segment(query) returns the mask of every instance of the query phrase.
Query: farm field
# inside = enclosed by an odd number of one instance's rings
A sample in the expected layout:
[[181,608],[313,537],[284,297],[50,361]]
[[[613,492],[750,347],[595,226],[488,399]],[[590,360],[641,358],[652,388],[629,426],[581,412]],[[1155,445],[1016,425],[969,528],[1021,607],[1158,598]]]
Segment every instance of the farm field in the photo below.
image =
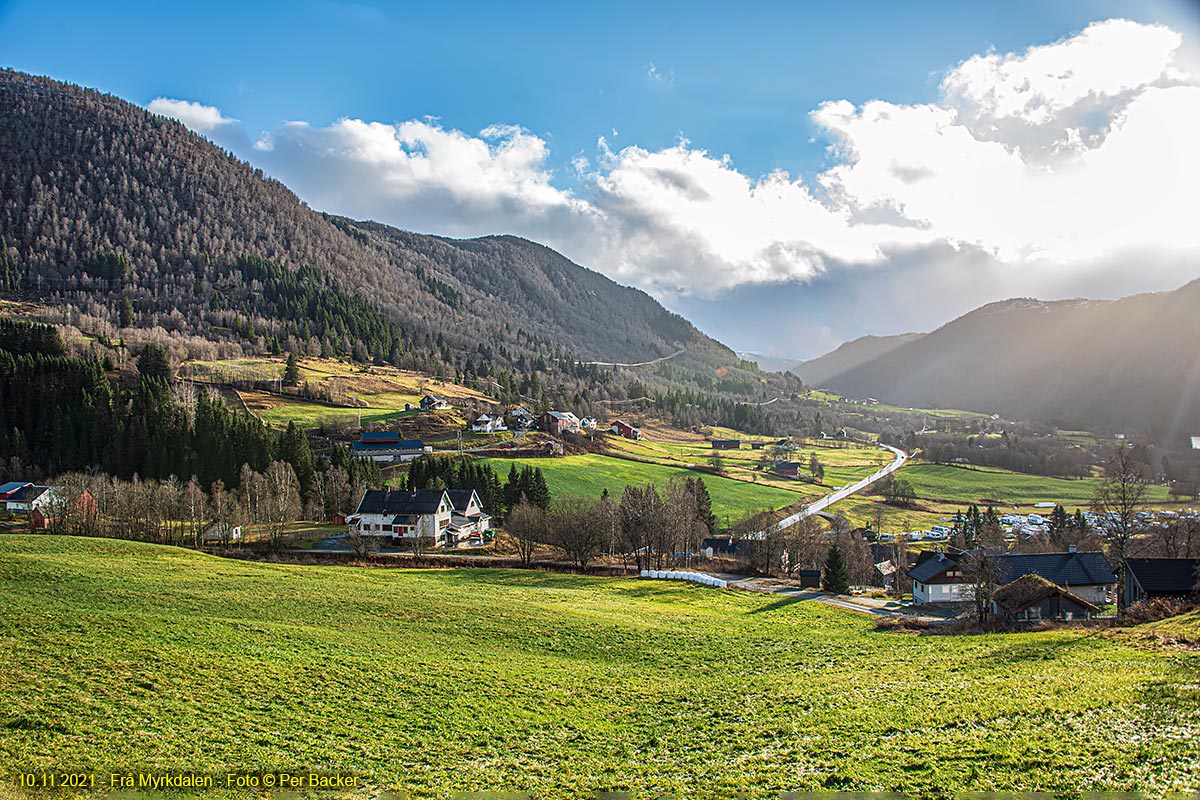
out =
[[[270,424],[284,426],[293,421],[304,427],[314,427],[330,421],[358,424],[361,415],[362,425],[392,421],[412,414],[405,411],[406,404],[416,404],[425,393],[437,394],[457,403],[478,403],[486,407],[494,401],[477,391],[449,382],[416,373],[385,366],[359,366],[332,359],[302,358],[298,362],[301,382],[335,402],[331,403],[302,397],[284,396],[239,386],[237,390],[251,411]],[[200,383],[224,383],[277,380],[283,376],[285,359],[264,357],[210,361],[190,361],[181,366],[179,375]]]
[[783,507],[800,501],[804,497],[800,493],[768,485],[760,485],[676,467],[649,464],[595,454],[588,454],[556,458],[491,459],[487,461],[503,479],[512,465],[537,467],[542,470],[551,493],[555,497],[569,494],[598,497],[605,488],[617,499],[627,485],[653,483],[661,488],[674,477],[700,477],[705,482],[712,499],[713,511],[723,525],[727,519],[734,521],[750,512]]
[[[877,448],[850,442],[834,442],[826,440],[794,439],[799,449],[785,454],[777,455],[767,448],[756,450],[746,447],[736,450],[713,450],[708,440],[696,435],[681,434],[678,438],[667,440],[660,439],[661,432],[654,430],[653,437],[638,442],[613,436],[606,438],[609,446],[640,459],[647,459],[665,465],[711,464],[714,454],[718,455],[726,472],[743,480],[755,479],[758,483],[777,486],[817,498],[827,492],[823,487],[780,477],[758,468],[778,460],[800,461],[806,471],[811,454],[816,454],[825,469],[825,484],[830,485],[843,485],[854,482],[873,473],[892,460],[890,454]],[[778,442],[778,438],[769,440],[758,437],[741,437],[744,445],[752,441]],[[729,438],[738,438],[739,434],[731,433]]]
[[[896,475],[912,483],[918,499],[944,500],[963,503],[985,503],[991,500],[998,505],[1024,507],[1039,502],[1057,502],[1069,508],[1089,506],[1100,481],[1096,478],[1069,479],[1023,474],[992,468],[918,463],[904,466]],[[1149,486],[1147,497],[1148,502],[1167,502],[1166,486]]]
[[[844,516],[854,525],[874,524],[879,508],[884,512],[884,532],[923,530],[947,520],[973,502],[983,507],[993,502],[998,513],[1015,510],[1023,514],[1035,512],[1034,503],[1057,502],[1063,504],[1068,512],[1089,507],[1099,482],[1099,478],[1067,479],[1032,475],[991,468],[909,462],[896,473],[898,478],[910,481],[913,485],[919,508],[909,509],[886,506],[878,496],[861,494],[850,497],[834,505],[830,510]],[[1172,506],[1165,487],[1149,486],[1147,496],[1150,503]]]
[[[958,791],[1144,791],[1150,796],[1200,788],[1200,653],[1155,645],[1156,629],[1098,636],[1082,630],[947,638],[876,632],[869,616],[799,600],[680,584],[499,570],[415,570],[296,566],[225,560],[180,549],[120,541],[5,535],[0,544],[0,771],[138,769],[208,771],[347,771],[361,776],[371,793],[383,787],[426,797],[492,789],[526,791],[540,798],[577,797],[600,789],[704,798],[765,797],[798,790],[898,791],[914,796],[945,796]],[[1171,623],[1192,632],[1196,619]]]

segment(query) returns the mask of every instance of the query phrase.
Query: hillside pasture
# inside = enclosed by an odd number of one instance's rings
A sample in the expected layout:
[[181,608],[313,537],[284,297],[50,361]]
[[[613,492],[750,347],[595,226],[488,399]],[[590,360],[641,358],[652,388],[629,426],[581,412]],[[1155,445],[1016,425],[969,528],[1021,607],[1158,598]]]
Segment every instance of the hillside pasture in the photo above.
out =
[[804,498],[800,493],[770,485],[755,484],[678,467],[650,464],[596,454],[587,454],[557,458],[528,458],[516,460],[494,459],[487,460],[502,478],[506,475],[511,465],[536,467],[542,470],[552,496],[575,495],[598,497],[606,488],[611,496],[618,499],[626,486],[653,483],[662,488],[673,478],[698,477],[704,481],[712,499],[713,511],[721,522],[736,520],[751,512],[788,506]]
[[362,798],[386,789],[426,798],[489,790],[521,791],[552,800],[606,791],[708,798],[779,796],[782,791],[894,791],[917,797],[951,796],[961,791],[1043,791],[1058,797],[1089,791],[1138,791],[1150,796],[1200,788],[1200,654],[1135,636],[1099,637],[1084,629],[956,637],[877,632],[870,616],[791,598],[665,582],[593,578],[507,570],[418,570],[296,566],[227,560],[167,547],[119,541],[4,535],[0,545],[0,772],[137,770],[347,772],[362,776]]
[[[297,361],[301,379],[320,399],[263,391],[238,385],[238,393],[251,411],[270,424],[284,427],[291,421],[308,429],[327,423],[358,425],[360,418],[363,425],[392,422],[416,412],[405,412],[406,405],[417,405],[423,395],[432,393],[444,397],[457,407],[487,408],[495,401],[475,390],[440,379],[388,366],[364,366],[332,359],[302,358]],[[190,361],[180,366],[179,375],[197,383],[236,384],[282,379],[286,359],[262,357],[209,361]]]

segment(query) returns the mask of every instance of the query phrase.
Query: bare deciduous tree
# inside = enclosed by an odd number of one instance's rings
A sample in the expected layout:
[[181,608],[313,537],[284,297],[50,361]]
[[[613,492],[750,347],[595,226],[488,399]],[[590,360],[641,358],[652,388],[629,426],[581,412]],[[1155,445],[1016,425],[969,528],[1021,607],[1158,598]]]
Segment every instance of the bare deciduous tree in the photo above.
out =
[[533,556],[539,544],[547,543],[549,536],[549,530],[546,512],[531,503],[522,495],[519,502],[510,512],[505,523],[505,528],[516,543],[519,557],[523,566],[530,566]]
[[1107,533],[1106,540],[1108,555],[1114,566],[1118,580],[1119,606],[1124,607],[1126,603],[1124,583],[1125,568],[1135,536],[1141,528],[1136,514],[1144,508],[1148,486],[1143,464],[1135,458],[1133,447],[1117,446],[1106,461],[1104,479],[1097,488],[1093,500],[1093,510],[1107,519]]

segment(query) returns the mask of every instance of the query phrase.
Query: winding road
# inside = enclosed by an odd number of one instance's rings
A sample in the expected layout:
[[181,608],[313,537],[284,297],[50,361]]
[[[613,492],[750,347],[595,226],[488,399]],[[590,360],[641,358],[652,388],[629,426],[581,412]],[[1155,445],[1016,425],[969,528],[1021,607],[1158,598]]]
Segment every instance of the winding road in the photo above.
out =
[[880,448],[890,451],[895,457],[893,462],[867,477],[853,484],[840,489],[815,501],[801,510],[781,520],[768,528],[749,535],[747,538],[763,540],[772,532],[785,529],[795,524],[804,518],[824,511],[828,507],[860,491],[873,483],[894,472],[906,463],[909,455],[900,449],[886,445],[878,444]]

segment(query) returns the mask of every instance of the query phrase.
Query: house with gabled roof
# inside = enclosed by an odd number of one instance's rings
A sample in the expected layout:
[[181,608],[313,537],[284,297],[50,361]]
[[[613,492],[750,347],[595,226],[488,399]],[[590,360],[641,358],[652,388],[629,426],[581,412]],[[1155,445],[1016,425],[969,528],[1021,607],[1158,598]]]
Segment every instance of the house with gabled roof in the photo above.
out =
[[419,536],[438,547],[447,545],[454,507],[446,490],[402,491],[384,489],[366,491],[353,514],[347,518],[347,524],[355,528],[360,535],[397,540],[414,539]]
[[998,618],[1010,622],[1025,622],[1041,620],[1066,620],[1089,619],[1101,610],[1097,605],[1035,573],[1028,573],[996,589],[991,598],[992,613]]
[[1124,601],[1126,605],[1159,598],[1174,599],[1185,599],[1200,595],[1200,559],[1182,558],[1130,558],[1126,560]]
[[451,489],[446,491],[452,505],[452,513],[450,527],[450,533],[454,540],[451,544],[463,541],[482,543],[483,534],[490,529],[492,517],[484,511],[481,501],[476,491],[472,489]]
[[0,495],[6,510],[28,512],[44,506],[52,501],[54,496],[50,487],[26,482],[11,482],[3,485],[0,489],[4,490]]
[[483,414],[472,423],[471,430],[476,433],[491,433],[508,430],[502,416],[498,415],[494,417]]
[[612,433],[625,438],[635,440],[639,440],[643,438],[642,433],[639,428],[630,425],[621,420],[616,420],[611,424],[610,429]]
[[425,411],[434,410],[445,410],[450,408],[449,402],[437,395],[427,394],[420,401],[420,408]]
[[[1064,553],[998,553],[990,557],[990,564],[999,586],[1010,583],[1028,574],[1035,574],[1097,606],[1103,605],[1116,590],[1117,580],[1107,559],[1101,552],[1078,552],[1072,549]],[[919,554],[916,565],[907,573],[912,580],[913,604],[966,602],[972,599],[971,581],[962,564],[965,554],[926,551]]]
[[550,410],[543,413],[539,418],[539,425],[542,430],[553,435],[560,435],[565,432],[571,432],[578,431],[580,427],[580,421],[573,413]]

